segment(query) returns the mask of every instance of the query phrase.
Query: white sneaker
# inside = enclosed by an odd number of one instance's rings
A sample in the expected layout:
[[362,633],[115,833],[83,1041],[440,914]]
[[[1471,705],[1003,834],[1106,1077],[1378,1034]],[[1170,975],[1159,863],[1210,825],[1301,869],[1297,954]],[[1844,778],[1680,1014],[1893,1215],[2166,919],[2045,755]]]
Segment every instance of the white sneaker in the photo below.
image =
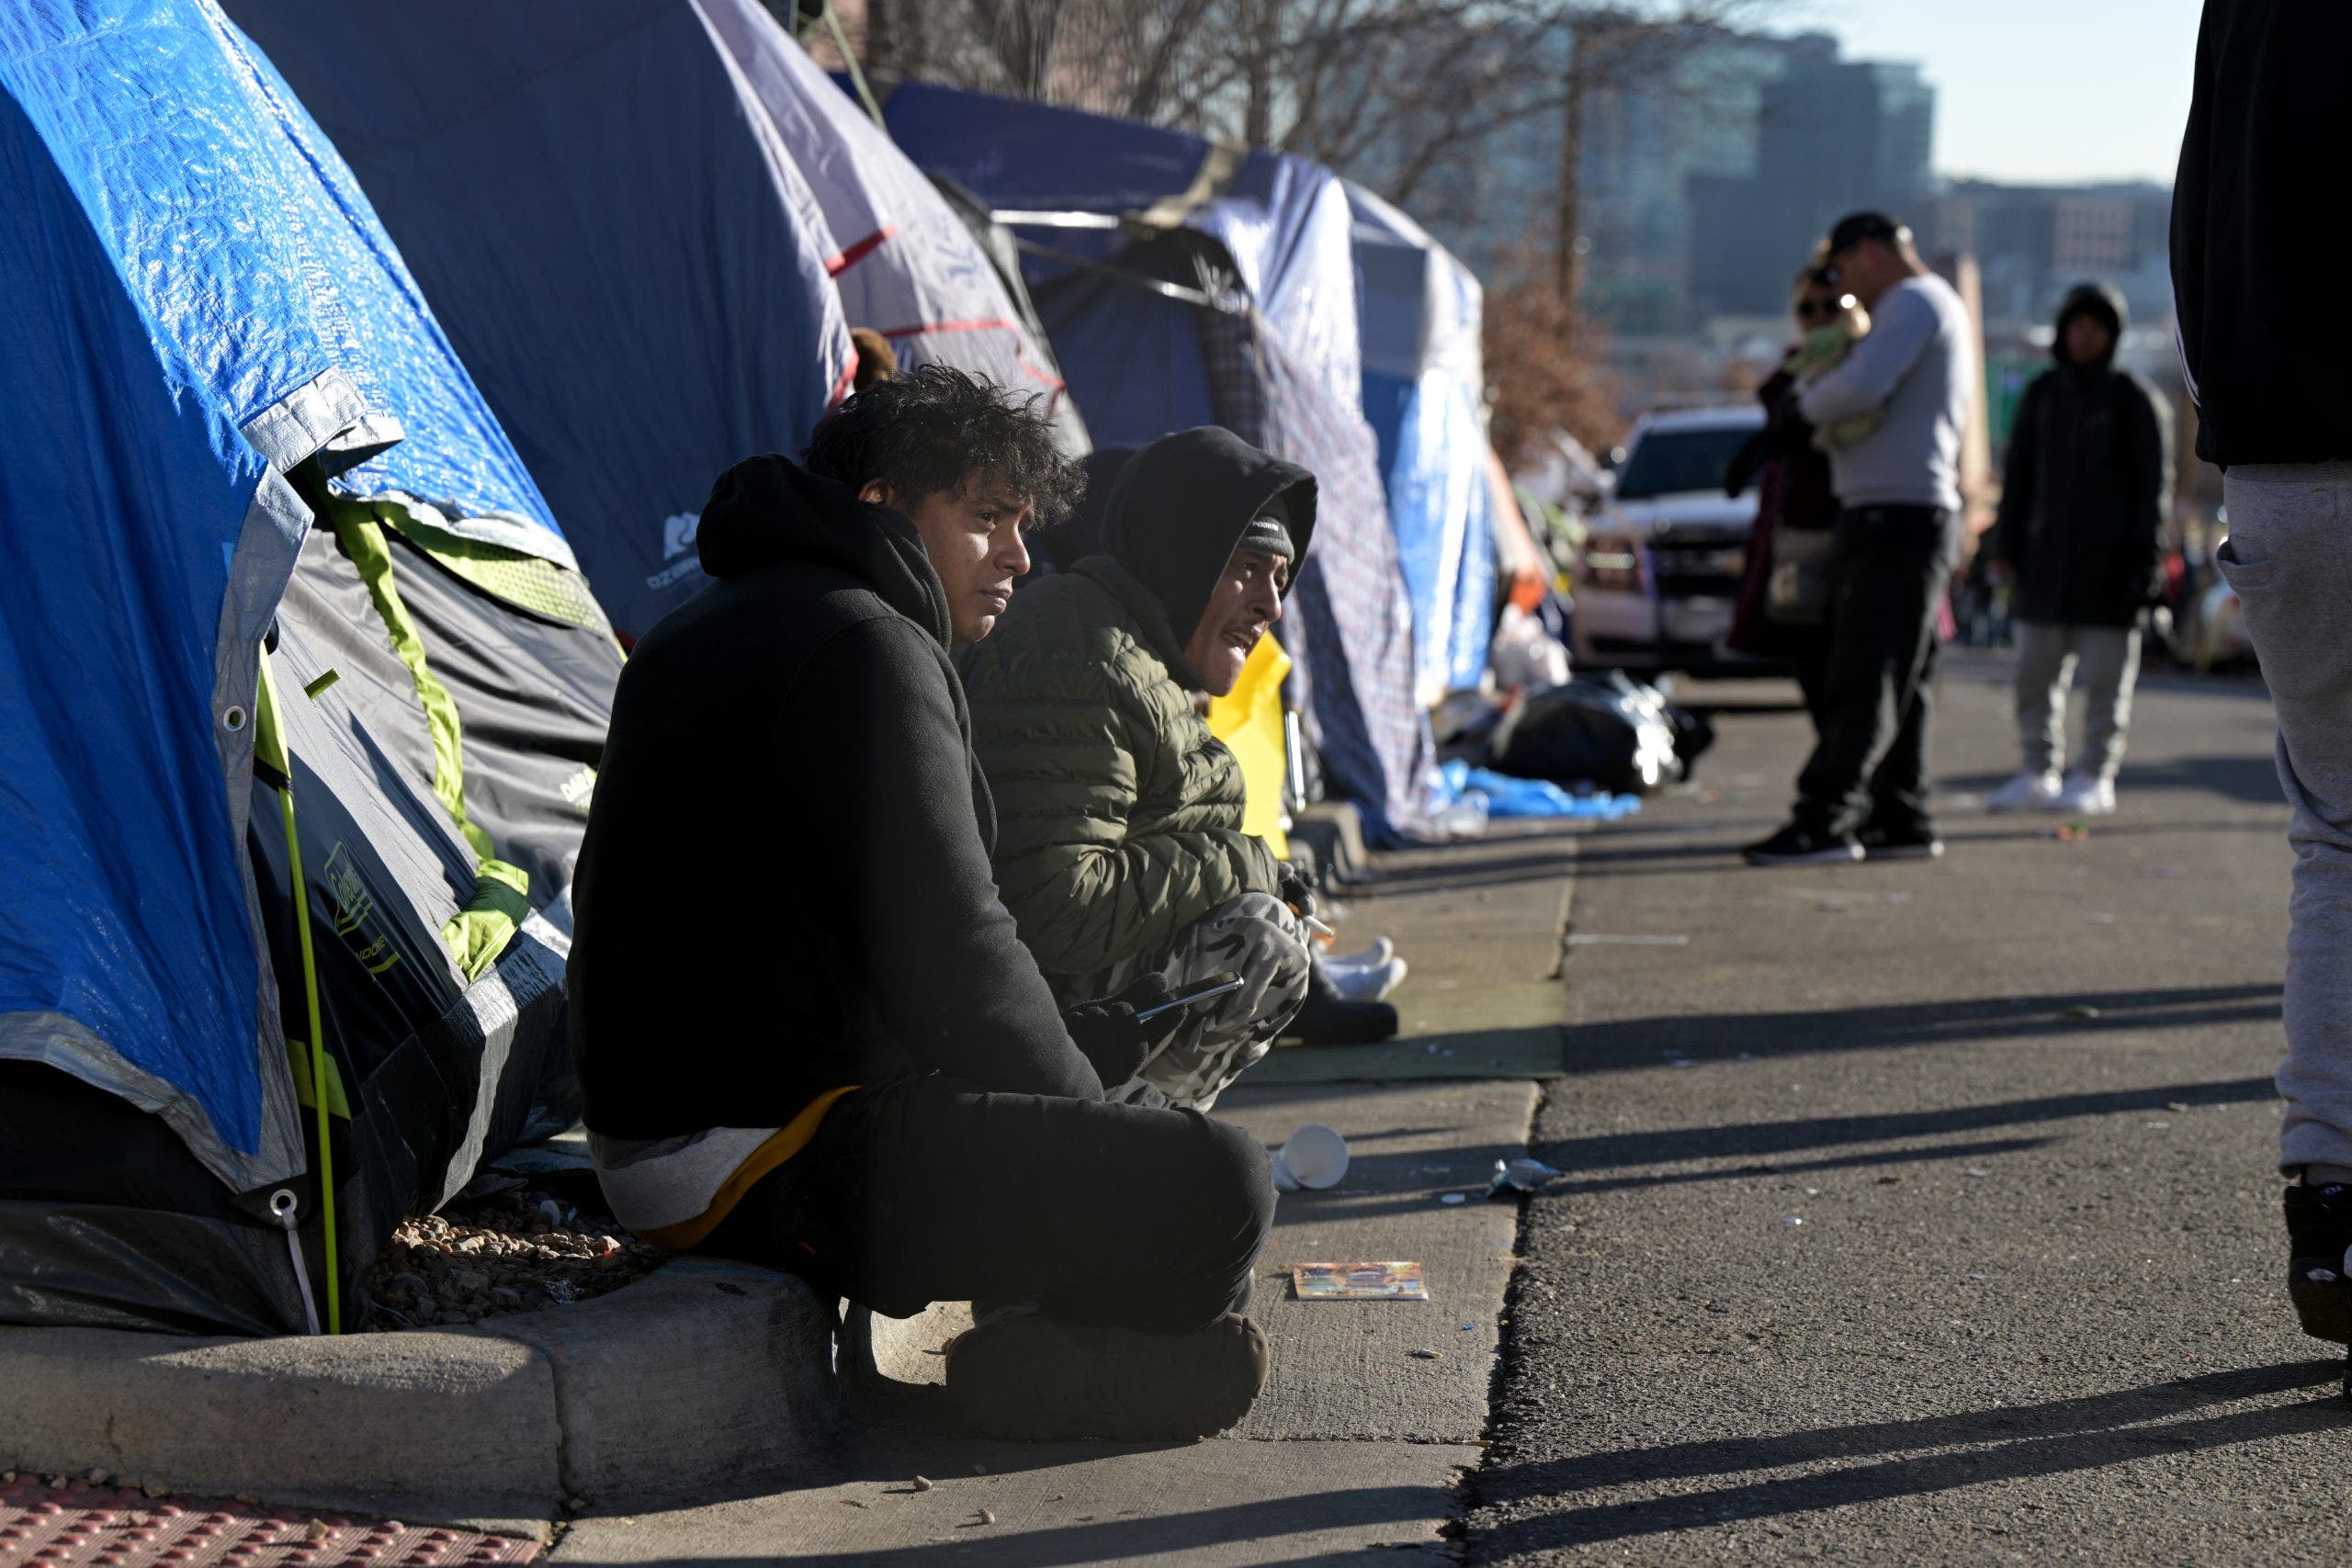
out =
[[1407,976],[1408,967],[1404,960],[1393,957],[1381,964],[1370,967],[1332,969],[1326,964],[1327,976],[1344,999],[1356,1002],[1375,1002],[1383,1000],[1400,985]]
[[1384,935],[1367,948],[1347,955],[1326,954],[1321,960],[1325,967],[1335,970],[1375,968],[1389,962],[1395,956],[1395,943]]
[[2051,809],[2063,793],[2064,785],[2059,774],[2053,771],[2042,773],[2021,772],[1985,798],[1985,810],[1995,813]]
[[2116,809],[2116,796],[2112,781],[2102,777],[2072,773],[2065,778],[2062,789],[2050,809],[2061,814],[2075,816],[2102,816],[2110,814]]

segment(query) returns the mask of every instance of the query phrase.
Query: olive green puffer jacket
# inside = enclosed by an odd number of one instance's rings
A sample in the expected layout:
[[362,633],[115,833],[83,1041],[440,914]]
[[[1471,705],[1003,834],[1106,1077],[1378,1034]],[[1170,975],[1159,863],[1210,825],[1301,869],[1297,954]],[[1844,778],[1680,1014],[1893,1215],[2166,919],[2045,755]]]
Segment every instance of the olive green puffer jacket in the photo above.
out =
[[1247,891],[1275,892],[1278,863],[1262,841],[1241,833],[1245,784],[1237,760],[1197,714],[1192,694],[1170,671],[1182,664],[1157,597],[1109,556],[1095,556],[1021,589],[989,637],[963,654],[963,670],[978,754],[1000,817],[994,863],[1001,897],[1041,969],[1053,980],[1091,975],[1162,945],[1214,908]]

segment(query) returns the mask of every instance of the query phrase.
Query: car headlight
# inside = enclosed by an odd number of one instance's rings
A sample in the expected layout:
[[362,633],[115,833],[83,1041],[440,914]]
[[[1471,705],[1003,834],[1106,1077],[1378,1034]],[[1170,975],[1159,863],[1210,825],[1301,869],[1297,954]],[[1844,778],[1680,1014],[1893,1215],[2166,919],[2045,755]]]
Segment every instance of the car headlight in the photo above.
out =
[[1583,586],[1593,591],[1639,592],[1644,582],[1644,550],[1637,540],[1627,535],[1600,534],[1588,538],[1583,554]]

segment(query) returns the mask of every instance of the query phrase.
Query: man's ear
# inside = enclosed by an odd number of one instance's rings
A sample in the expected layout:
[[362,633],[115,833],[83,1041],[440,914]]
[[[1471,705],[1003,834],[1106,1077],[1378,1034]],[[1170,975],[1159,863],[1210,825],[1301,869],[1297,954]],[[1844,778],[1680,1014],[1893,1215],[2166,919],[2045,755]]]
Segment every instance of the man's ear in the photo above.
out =
[[858,492],[858,498],[863,502],[872,504],[888,506],[893,504],[893,493],[889,485],[882,479],[876,479],[868,481]]

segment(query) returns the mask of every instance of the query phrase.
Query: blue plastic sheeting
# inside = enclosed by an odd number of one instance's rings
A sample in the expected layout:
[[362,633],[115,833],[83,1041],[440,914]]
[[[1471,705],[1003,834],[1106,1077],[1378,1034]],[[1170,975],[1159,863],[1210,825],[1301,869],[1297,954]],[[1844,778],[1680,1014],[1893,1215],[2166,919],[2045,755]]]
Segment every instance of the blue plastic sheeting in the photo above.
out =
[[1489,818],[1527,818],[1618,820],[1640,812],[1641,797],[1633,795],[1576,794],[1551,781],[1523,779],[1470,766],[1466,761],[1455,759],[1442,767],[1443,800],[1448,804],[1476,798],[1483,801]]
[[815,420],[845,386],[850,351],[842,304],[825,265],[836,247],[795,154],[694,6],[683,0],[570,0],[557,7],[416,0],[386,5],[320,5],[311,0],[231,0],[230,10],[300,89],[356,172],[485,393],[562,516],[591,583],[617,628],[638,635],[702,585],[694,531],[713,479],[753,453],[800,450]]
[[[1417,833],[1433,775],[1427,722],[1415,697],[1411,611],[1384,499],[1375,439],[1363,414],[1355,276],[1345,189],[1331,172],[1301,159],[1256,152],[1231,157],[1228,176],[1208,198],[1181,213],[1182,231],[1136,242],[1109,230],[1011,219],[1023,236],[1094,265],[1032,255],[1027,272],[1070,390],[1098,444],[1136,446],[1176,429],[1218,423],[1317,473],[1321,491],[1315,550],[1301,570],[1282,636],[1297,659],[1309,726],[1333,790],[1358,802],[1375,842],[1394,842]],[[1192,188],[1216,150],[1198,136],[1076,111],[910,82],[896,88],[885,107],[890,131],[917,164],[956,179],[1002,213],[1128,215]],[[1244,298],[1223,310],[1181,302],[1100,269],[1197,288],[1222,285],[1202,274],[1203,262],[1231,270]]]
[[1476,687],[1486,671],[1496,610],[1497,551],[1483,412],[1482,292],[1474,276],[1408,218],[1374,195],[1351,185],[1355,254],[1360,271],[1363,405],[1377,437],[1391,517],[1416,621],[1416,694],[1428,706],[1450,690]]
[[206,0],[22,0],[0,11],[0,1055],[44,1059],[116,1089],[164,1115],[223,1179],[245,1187],[300,1168],[300,1144],[271,1145],[261,1073],[284,1058],[274,995],[265,995],[241,841],[256,649],[290,573],[302,524],[299,504],[273,471],[317,452],[354,491],[397,491],[437,504],[460,529],[569,559],[539,494],[469,382],[340,159],[277,76]]

